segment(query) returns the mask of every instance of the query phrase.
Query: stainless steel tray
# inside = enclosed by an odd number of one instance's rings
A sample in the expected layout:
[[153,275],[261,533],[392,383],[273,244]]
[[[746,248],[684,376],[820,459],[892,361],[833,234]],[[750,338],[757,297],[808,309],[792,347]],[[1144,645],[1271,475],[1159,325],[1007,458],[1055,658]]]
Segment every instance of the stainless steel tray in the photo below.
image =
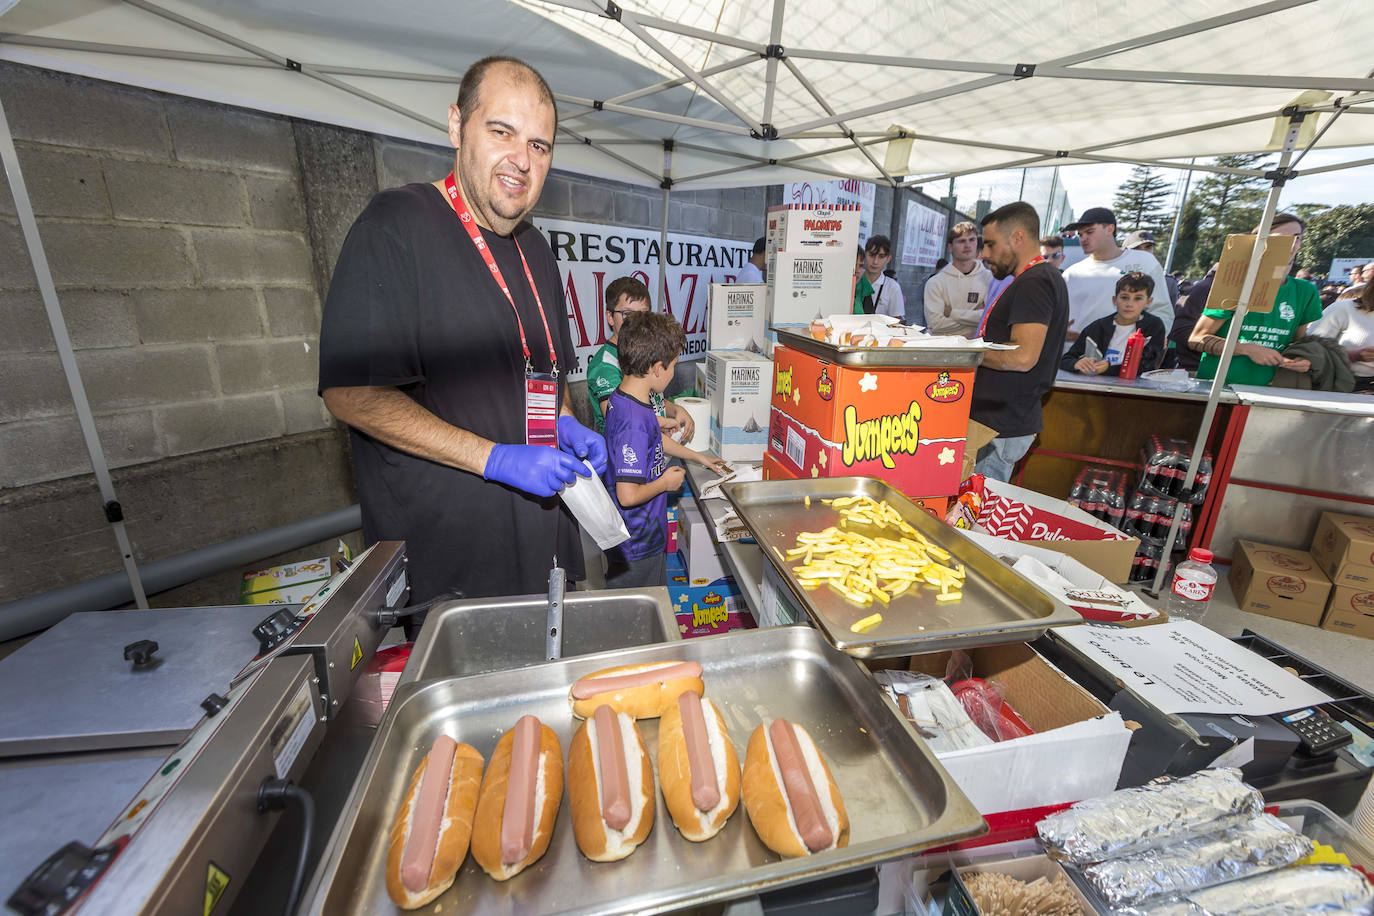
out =
[[839,365],[863,367],[944,368],[963,368],[980,366],[986,350],[976,347],[859,347],[843,346],[817,340],[806,333],[801,333],[784,328],[775,328],[779,343]]
[[[522,667],[546,661],[547,595],[470,599],[441,604],[429,612],[398,685],[416,681],[463,676]],[[569,592],[564,598],[562,654],[564,658],[623,648],[681,640],[681,635],[666,587]]]
[[[1049,627],[1082,622],[1078,614],[921,509],[885,482],[872,478],[846,477],[783,481],[764,481],[726,484],[721,489],[751,529],[766,559],[775,567],[796,598],[830,642],[845,653],[862,658],[892,657],[1037,638]],[[847,496],[866,496],[889,503],[916,530],[947,551],[967,568],[962,600],[946,603],[937,602],[933,590],[912,590],[894,598],[887,607],[857,607],[828,587],[806,590],[792,571],[797,562],[782,559],[801,532],[818,531],[838,523],[838,512],[820,500]],[[876,611],[882,613],[882,623],[863,634],[850,631],[851,625]],[[811,498],[810,508],[803,505],[806,496]]]
[[[576,846],[565,796],[549,850],[540,861],[507,883],[492,881],[469,857],[454,886],[436,904],[443,913],[651,913],[743,896],[885,861],[983,831],[981,817],[905,720],[859,665],[824,642],[812,627],[796,626],[748,631],[582,657],[511,671],[400,686],[306,896],[305,914],[366,914],[395,912],[384,888],[385,838],[414,768],[441,731],[472,744],[488,758],[502,732],[524,714],[534,714],[558,733],[566,754],[575,725],[566,692],[575,679],[605,667],[667,659],[697,660],[704,666],[707,695],[719,703],[741,760],[751,731],[763,720],[783,716],[803,724],[817,742],[844,797],[851,824],[850,845],[809,857],[784,861],[761,845],[741,804],[720,834],[701,845],[684,840],[673,826],[659,793],[653,830],[643,846],[622,862],[598,864],[583,858]],[[652,757],[657,757],[657,720],[640,723]]]

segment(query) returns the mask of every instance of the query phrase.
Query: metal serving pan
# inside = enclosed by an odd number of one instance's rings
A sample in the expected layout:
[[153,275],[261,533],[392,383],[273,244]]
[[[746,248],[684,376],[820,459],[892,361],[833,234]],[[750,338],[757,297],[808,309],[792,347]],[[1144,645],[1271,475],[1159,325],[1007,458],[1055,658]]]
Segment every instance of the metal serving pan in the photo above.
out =
[[[643,845],[625,861],[601,864],[589,862],[576,848],[567,798],[563,799],[549,850],[541,860],[508,882],[495,882],[468,858],[454,886],[436,902],[444,913],[651,913],[749,895],[871,865],[983,831],[983,820],[902,716],[859,665],[824,642],[812,627],[795,626],[749,631],[580,657],[517,670],[401,686],[393,701],[311,885],[302,914],[367,914],[396,912],[385,891],[386,836],[415,766],[441,731],[473,745],[488,759],[501,733],[524,714],[534,714],[558,733],[565,755],[577,723],[570,711],[566,691],[577,678],[605,667],[670,659],[697,660],[704,666],[707,695],[718,702],[741,760],[750,734],[762,721],[782,715],[805,726],[818,744],[843,795],[851,825],[849,846],[808,857],[783,860],[764,847],[753,831],[742,803],[719,835],[704,843],[690,843],[677,832],[658,793],[654,828]],[[653,760],[657,755],[657,719],[639,723]]]
[[982,363],[985,349],[981,347],[863,347],[842,346],[818,340],[809,335],[782,328],[775,328],[779,343],[839,365],[859,367],[963,368],[976,367]]
[[[795,597],[830,642],[845,653],[859,658],[882,658],[1034,639],[1050,627],[1082,622],[1077,613],[920,508],[883,481],[863,476],[784,481],[763,481],[727,484],[721,489],[751,529],[766,559],[775,567]],[[828,587],[806,590],[792,571],[797,562],[783,559],[799,533],[820,531],[838,523],[839,512],[820,500],[860,495],[887,502],[920,533],[947,551],[967,568],[962,600],[941,604],[932,589],[913,589],[892,599],[889,606],[857,607]],[[853,633],[850,626],[876,611],[882,614],[882,623],[865,633]],[[803,505],[808,495],[812,505]]]
[[[546,661],[547,595],[473,599],[440,604],[430,611],[398,684],[506,670]],[[666,587],[569,592],[564,597],[562,654],[563,658],[622,648],[681,640],[681,635]]]

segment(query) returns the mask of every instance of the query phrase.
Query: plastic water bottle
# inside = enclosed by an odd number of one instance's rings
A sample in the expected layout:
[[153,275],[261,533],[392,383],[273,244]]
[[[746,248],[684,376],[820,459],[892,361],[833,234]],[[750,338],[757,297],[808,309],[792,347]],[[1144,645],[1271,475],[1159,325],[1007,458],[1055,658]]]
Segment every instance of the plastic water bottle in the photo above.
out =
[[1214,554],[1209,550],[1194,547],[1189,554],[1189,559],[1175,567],[1172,585],[1165,608],[1166,613],[1173,619],[1200,621],[1206,610],[1218,578],[1217,571],[1210,565]]

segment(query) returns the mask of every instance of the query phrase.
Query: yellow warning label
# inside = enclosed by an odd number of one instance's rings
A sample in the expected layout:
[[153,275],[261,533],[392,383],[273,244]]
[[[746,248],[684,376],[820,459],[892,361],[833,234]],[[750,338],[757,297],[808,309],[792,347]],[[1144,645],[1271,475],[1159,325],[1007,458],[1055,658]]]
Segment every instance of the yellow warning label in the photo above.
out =
[[204,916],[210,916],[215,907],[222,897],[230,882],[230,875],[218,866],[211,860],[208,865],[204,907]]
[[350,665],[350,670],[354,669],[361,660],[363,655],[359,639],[355,636]]

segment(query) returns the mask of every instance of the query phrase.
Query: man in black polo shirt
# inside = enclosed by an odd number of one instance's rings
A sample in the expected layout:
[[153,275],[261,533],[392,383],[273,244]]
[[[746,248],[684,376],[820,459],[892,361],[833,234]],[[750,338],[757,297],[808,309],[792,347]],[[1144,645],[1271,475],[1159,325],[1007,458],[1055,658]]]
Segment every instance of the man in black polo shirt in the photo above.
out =
[[980,336],[989,342],[1014,344],[1017,349],[988,351],[976,375],[972,396],[971,418],[995,430],[999,436],[977,453],[976,472],[997,480],[1008,481],[1015,463],[1025,455],[1042,426],[1041,398],[1052,386],[1068,325],[1069,312],[1068,293],[1061,272],[1040,256],[1039,240],[1040,220],[1033,206],[1017,201],[993,211],[983,218],[982,260],[997,280],[1015,277],[985,314]]

